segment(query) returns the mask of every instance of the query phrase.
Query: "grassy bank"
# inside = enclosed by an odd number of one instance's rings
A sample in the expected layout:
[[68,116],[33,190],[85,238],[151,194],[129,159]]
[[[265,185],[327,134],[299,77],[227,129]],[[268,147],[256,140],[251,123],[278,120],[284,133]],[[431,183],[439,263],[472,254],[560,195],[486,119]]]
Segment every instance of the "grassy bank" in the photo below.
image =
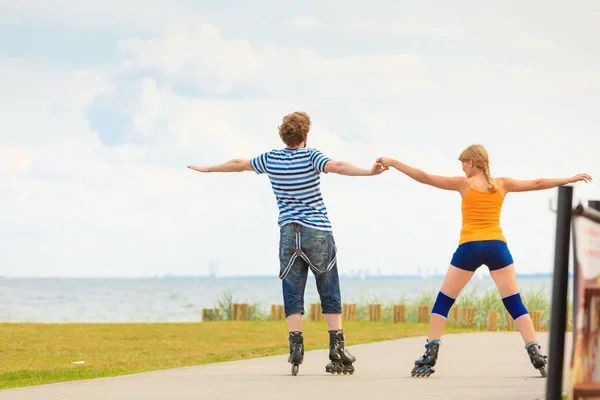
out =
[[[286,321],[228,322],[195,323],[117,324],[0,324],[0,389],[28,386],[74,380],[113,376],[156,370],[267,356],[287,353],[288,349]],[[397,324],[358,322],[346,322],[347,346],[356,344],[423,335],[427,332],[427,324]],[[303,329],[305,333],[305,345],[307,350],[322,349],[328,346],[327,328],[324,322],[306,322]],[[467,332],[464,328],[448,327],[447,333]],[[75,361],[85,361],[84,365],[75,365]]]
[[[474,325],[478,329],[486,329],[489,310],[496,310],[499,316],[497,330],[505,330],[509,321],[506,320],[505,309],[501,298],[496,290],[492,290],[482,293],[477,293],[465,289],[458,298],[455,305],[459,307],[469,307],[475,309]],[[357,301],[356,317],[358,321],[368,321],[369,313],[369,304],[382,304],[382,322],[392,322],[392,309],[394,304],[404,304],[406,308],[406,313],[407,322],[418,323],[418,307],[423,304],[432,307],[438,292],[426,292],[415,298],[401,297],[390,300],[382,301],[376,297],[370,298],[362,298]],[[550,313],[551,299],[548,293],[543,290],[531,291],[521,291],[522,300],[529,311],[539,311],[541,315],[541,328],[548,331],[550,324]],[[235,294],[225,291],[215,303],[213,307],[219,311],[219,320],[231,320],[231,304],[237,302]],[[269,308],[271,306],[255,302],[249,304],[248,319],[255,321],[264,321],[270,319]],[[309,319],[310,306],[306,304],[307,312],[304,319]],[[568,299],[568,310],[572,310],[571,299]],[[569,321],[572,322],[572,316],[569,312]]]

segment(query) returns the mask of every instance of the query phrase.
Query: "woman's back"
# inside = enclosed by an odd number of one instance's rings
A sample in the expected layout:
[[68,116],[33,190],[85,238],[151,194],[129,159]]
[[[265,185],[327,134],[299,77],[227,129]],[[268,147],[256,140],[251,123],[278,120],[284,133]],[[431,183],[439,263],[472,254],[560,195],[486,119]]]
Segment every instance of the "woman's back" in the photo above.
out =
[[492,240],[499,240],[506,241],[500,226],[500,216],[504,198],[499,187],[495,192],[489,192],[489,184],[485,178],[477,176],[469,179],[470,187],[466,193],[462,198],[462,226],[459,244],[475,241]]

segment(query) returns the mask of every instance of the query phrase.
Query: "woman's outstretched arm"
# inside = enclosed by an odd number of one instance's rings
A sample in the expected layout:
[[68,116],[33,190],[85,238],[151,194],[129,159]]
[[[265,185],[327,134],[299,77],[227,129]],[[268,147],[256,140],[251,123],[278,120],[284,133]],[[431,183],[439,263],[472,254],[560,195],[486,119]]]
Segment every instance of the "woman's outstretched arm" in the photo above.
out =
[[412,167],[394,159],[384,157],[380,157],[376,161],[385,167],[392,167],[405,174],[418,182],[436,187],[440,189],[449,190],[461,191],[464,187],[469,185],[468,180],[464,177],[449,177],[429,174],[422,170]]
[[543,178],[531,180],[519,180],[503,177],[498,179],[500,185],[501,185],[504,192],[524,192],[529,191],[544,190],[553,188],[571,183],[575,183],[581,181],[588,182],[592,180],[591,175],[585,174],[579,174],[569,178]]

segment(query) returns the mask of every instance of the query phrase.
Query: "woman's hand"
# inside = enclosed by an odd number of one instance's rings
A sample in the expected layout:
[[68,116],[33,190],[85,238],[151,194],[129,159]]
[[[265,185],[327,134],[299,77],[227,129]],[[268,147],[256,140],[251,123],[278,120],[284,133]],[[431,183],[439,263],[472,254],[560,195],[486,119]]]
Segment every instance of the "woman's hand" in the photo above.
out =
[[379,158],[375,161],[383,166],[383,167],[388,168],[394,164],[395,162],[395,160],[391,158],[383,157],[381,157]]
[[588,182],[592,180],[592,178],[590,175],[583,173],[581,174],[580,174],[573,176],[570,180],[571,183],[575,183],[581,181]]

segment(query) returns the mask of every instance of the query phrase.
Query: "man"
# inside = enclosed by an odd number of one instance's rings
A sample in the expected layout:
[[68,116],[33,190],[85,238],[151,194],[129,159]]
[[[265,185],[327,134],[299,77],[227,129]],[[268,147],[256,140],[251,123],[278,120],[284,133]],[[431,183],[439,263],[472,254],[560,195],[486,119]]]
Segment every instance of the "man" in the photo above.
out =
[[302,331],[302,319],[304,312],[304,293],[309,267],[315,276],[323,313],[329,329],[330,343],[329,364],[325,367],[328,373],[353,373],[355,358],[344,346],[344,332],[342,326],[342,306],[336,256],[336,247],[330,223],[320,189],[320,173],[334,173],[350,176],[371,176],[381,174],[386,168],[376,162],[371,169],[362,169],[347,162],[332,160],[316,149],[306,147],[308,133],[311,126],[310,116],[303,112],[294,112],[285,116],[279,129],[279,134],[285,148],[264,153],[250,160],[236,159],[218,165],[206,167],[187,166],[199,172],[231,172],[254,171],[258,174],[268,174],[279,210],[280,242],[279,248],[280,270],[285,312],[289,330],[290,354],[288,361],[292,364],[292,374],[296,375],[303,360],[304,350]]

